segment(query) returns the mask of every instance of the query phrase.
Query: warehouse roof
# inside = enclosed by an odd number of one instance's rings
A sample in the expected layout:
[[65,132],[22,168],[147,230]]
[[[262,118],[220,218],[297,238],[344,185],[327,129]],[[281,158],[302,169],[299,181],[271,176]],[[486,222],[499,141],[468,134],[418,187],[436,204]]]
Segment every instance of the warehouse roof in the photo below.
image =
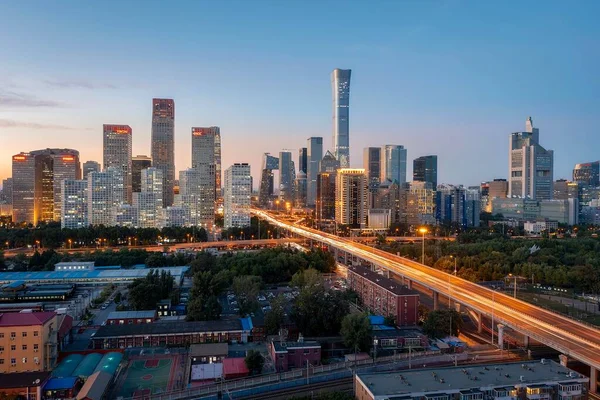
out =
[[242,325],[239,319],[233,320],[199,321],[189,322],[176,322],[143,324],[113,325],[101,326],[92,339],[96,340],[102,338],[109,338],[126,336],[130,336],[170,334],[192,333],[215,332],[242,331]]
[[120,319],[151,319],[156,317],[156,310],[141,310],[139,311],[114,311],[109,313],[107,320]]
[[[121,269],[119,270],[104,270],[82,271],[49,271],[27,272],[0,272],[0,283],[10,283],[16,281],[34,282],[35,283],[43,281],[70,281],[74,282],[83,281],[83,282],[96,280],[101,281],[116,281],[131,280],[145,277],[148,273],[155,269]],[[164,270],[171,273],[175,278],[177,282],[188,269],[188,266],[180,266],[176,267],[171,267],[155,268],[160,272]]]

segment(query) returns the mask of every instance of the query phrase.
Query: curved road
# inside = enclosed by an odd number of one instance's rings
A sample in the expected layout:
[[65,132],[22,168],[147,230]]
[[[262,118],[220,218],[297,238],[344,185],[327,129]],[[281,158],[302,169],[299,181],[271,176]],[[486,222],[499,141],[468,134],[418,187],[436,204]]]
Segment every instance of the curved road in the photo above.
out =
[[600,369],[600,329],[587,325],[473,283],[408,259],[401,257],[340,237],[288,222],[282,222],[263,210],[251,209],[254,214],[272,223],[303,237],[315,240],[359,257],[376,265],[415,281],[431,290],[450,297],[455,301],[489,317],[493,314],[496,322],[501,323],[557,350],[589,365],[596,369]]

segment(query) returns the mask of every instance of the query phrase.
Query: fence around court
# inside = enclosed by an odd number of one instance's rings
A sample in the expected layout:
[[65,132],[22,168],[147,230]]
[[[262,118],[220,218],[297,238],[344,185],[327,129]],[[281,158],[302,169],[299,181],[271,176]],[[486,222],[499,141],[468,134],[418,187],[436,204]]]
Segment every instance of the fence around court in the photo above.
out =
[[[204,399],[207,400],[216,399],[221,392],[224,397],[237,398],[272,391],[285,389],[307,384],[306,369],[298,369],[282,373],[275,373],[252,378],[241,379],[181,390],[162,393],[150,396],[152,400]],[[431,363],[449,361],[449,356],[438,351],[425,351],[411,354],[403,353],[392,356],[378,357],[376,363],[371,359],[352,361],[348,361],[313,367],[309,365],[308,382],[313,383],[322,382],[352,376],[353,370],[359,370],[367,372],[381,371],[410,365],[411,361]],[[467,354],[459,354],[459,359],[466,358]],[[130,398],[122,400],[133,400]]]

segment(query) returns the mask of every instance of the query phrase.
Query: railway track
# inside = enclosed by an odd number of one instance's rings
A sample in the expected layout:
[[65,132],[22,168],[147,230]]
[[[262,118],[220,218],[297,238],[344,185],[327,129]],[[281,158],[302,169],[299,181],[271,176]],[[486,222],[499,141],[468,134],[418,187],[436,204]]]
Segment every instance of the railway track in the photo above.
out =
[[[259,394],[238,398],[242,400],[286,400],[295,397],[311,396],[329,392],[346,392],[351,393],[353,390],[353,378],[351,377],[329,381],[289,388],[271,392]],[[223,399],[227,399],[228,395],[223,392]]]

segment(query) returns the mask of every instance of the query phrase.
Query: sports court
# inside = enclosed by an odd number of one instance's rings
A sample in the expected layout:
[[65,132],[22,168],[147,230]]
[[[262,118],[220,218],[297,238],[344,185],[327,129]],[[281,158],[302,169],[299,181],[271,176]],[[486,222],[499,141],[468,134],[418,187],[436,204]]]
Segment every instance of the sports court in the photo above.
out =
[[175,389],[177,389],[178,376],[181,375],[182,365],[182,358],[180,354],[156,354],[160,352],[158,351],[131,357],[127,367],[118,383],[119,387],[115,391],[116,397],[131,398],[142,400],[148,399],[152,395],[158,394]]

